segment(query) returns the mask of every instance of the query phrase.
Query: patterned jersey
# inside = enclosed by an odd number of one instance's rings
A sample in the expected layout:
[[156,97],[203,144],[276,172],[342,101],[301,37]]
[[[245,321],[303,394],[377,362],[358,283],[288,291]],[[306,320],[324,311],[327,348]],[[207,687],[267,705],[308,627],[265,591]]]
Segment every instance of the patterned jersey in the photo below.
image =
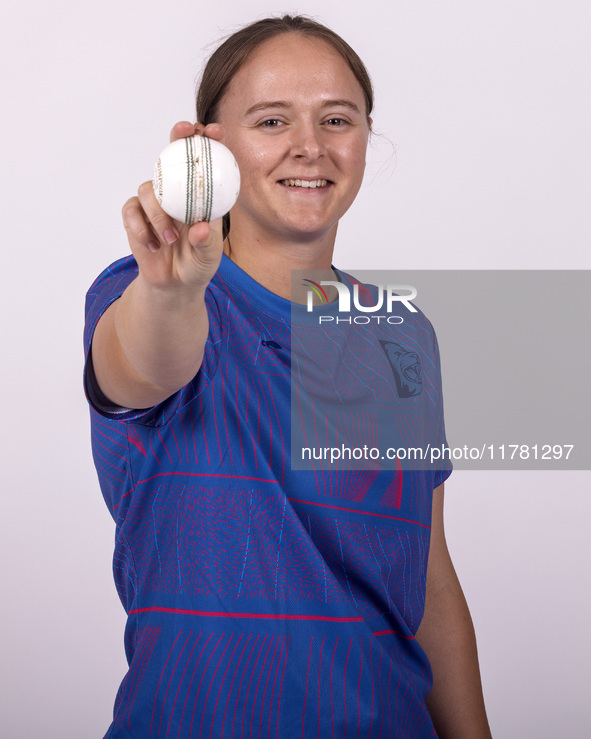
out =
[[[330,463],[312,456],[308,469],[296,469],[290,425],[297,426],[308,447],[322,447],[329,424],[339,445],[376,437],[375,414],[405,409],[399,424],[432,443],[444,442],[437,343],[430,323],[419,313],[415,321],[395,326],[375,324],[348,344],[336,324],[327,332],[330,348],[319,361],[291,330],[291,303],[267,291],[225,257],[205,294],[210,326],[202,366],[194,380],[159,406],[145,410],[108,409],[91,402],[92,449],[102,492],[116,525],[113,577],[128,617],[124,640],[129,668],[121,684],[106,739],[165,737],[253,738],[436,737],[424,702],[433,684],[428,659],[414,637],[423,615],[433,489],[445,479],[450,470],[412,469],[397,461],[388,468],[381,460]],[[118,260],[100,275],[87,295],[85,346],[87,357],[98,318],[138,274],[134,258]],[[92,400],[92,366],[87,360],[86,387]],[[292,404],[292,374],[300,378]],[[353,397],[363,388],[363,404]]]

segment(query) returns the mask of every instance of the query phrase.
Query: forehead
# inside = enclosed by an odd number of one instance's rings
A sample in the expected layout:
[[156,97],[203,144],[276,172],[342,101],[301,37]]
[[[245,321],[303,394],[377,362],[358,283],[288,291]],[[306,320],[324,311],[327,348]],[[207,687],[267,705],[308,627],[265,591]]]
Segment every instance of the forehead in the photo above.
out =
[[285,100],[292,103],[337,99],[351,99],[362,111],[366,105],[362,88],[345,59],[328,43],[319,39],[289,33],[273,38],[263,43],[250,57],[234,76],[222,101],[222,115],[224,106],[250,106],[262,100]]

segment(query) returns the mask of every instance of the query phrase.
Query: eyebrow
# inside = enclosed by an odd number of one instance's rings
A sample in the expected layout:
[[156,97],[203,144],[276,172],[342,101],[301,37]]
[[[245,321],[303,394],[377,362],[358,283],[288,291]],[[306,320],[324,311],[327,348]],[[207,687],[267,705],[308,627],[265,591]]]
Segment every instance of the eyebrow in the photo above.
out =
[[[277,101],[263,101],[252,106],[246,111],[245,115],[249,115],[256,112],[271,108],[288,109],[292,107],[288,102],[279,100]],[[353,102],[347,99],[333,99],[322,101],[321,107],[345,107],[350,109],[357,113],[360,113],[359,107]]]

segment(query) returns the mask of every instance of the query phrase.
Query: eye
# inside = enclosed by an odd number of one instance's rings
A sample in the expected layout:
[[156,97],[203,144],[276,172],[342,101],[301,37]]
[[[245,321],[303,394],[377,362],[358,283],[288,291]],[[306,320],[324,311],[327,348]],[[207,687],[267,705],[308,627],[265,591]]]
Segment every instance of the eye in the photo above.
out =
[[272,119],[268,119],[261,122],[260,126],[264,128],[276,128],[282,125],[282,121],[281,121],[277,119],[270,118]]
[[325,121],[325,123],[332,127],[338,127],[346,125],[348,122],[346,119],[338,117],[331,117]]

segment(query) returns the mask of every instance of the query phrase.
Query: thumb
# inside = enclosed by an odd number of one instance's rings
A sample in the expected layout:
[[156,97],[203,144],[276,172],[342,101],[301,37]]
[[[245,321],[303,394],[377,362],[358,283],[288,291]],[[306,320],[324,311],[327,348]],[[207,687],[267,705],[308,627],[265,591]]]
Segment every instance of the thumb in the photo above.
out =
[[187,235],[188,241],[192,251],[193,258],[200,274],[201,281],[209,282],[219,267],[222,256],[223,249],[222,230],[222,219],[218,220],[210,223],[204,222],[200,222],[195,224],[190,227]]
[[209,250],[210,248],[214,251],[221,251],[222,241],[222,219],[218,219],[209,223],[205,221],[198,222],[190,226],[187,235],[189,243],[192,247],[201,250]]

